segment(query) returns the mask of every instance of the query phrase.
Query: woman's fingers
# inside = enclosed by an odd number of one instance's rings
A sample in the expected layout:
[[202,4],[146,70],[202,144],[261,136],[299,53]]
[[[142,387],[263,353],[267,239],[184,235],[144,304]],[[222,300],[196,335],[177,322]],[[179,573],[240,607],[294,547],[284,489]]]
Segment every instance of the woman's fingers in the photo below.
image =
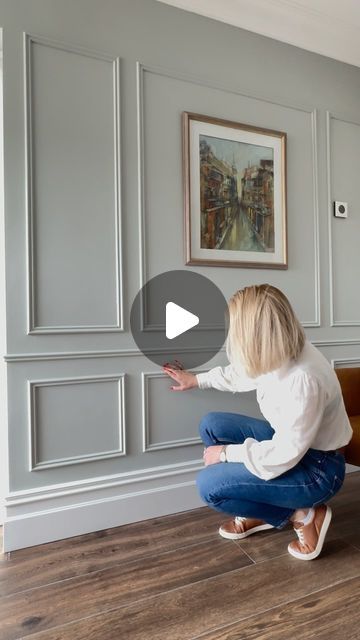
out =
[[177,371],[172,369],[168,367],[163,367],[163,370],[171,377],[176,380],[178,380],[178,377],[179,375]]
[[168,364],[164,364],[163,367],[163,369],[167,369],[174,370],[174,371],[177,370],[176,367],[171,366],[173,365]]
[[175,368],[170,365],[166,364],[167,365],[163,365],[163,369],[167,371],[177,372],[179,370]]
[[178,383],[177,387],[172,385],[171,390],[182,391],[192,388],[195,386],[193,378],[194,378],[193,374],[183,369],[181,364],[178,360],[173,362],[178,363],[176,367],[174,367],[168,363],[165,363],[162,368],[165,373]]
[[184,370],[184,367],[180,361],[176,360],[174,360],[173,363],[169,362],[164,363],[163,367],[165,367],[180,370]]

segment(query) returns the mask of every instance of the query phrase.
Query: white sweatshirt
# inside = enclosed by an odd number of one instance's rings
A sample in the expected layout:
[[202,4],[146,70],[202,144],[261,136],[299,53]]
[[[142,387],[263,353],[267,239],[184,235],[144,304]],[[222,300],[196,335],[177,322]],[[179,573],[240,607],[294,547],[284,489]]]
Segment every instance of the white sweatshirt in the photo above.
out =
[[243,462],[250,472],[265,480],[273,479],[296,465],[310,448],[322,450],[334,450],[348,444],[352,437],[353,432],[345,408],[340,385],[337,376],[329,363],[319,350],[307,340],[300,356],[296,361],[290,360],[280,368],[256,378],[250,378],[244,372],[239,372],[230,364],[224,368],[216,367],[205,373],[196,374],[198,384],[200,389],[213,388],[221,390],[236,392],[256,390],[258,404],[264,417],[268,421],[275,432],[271,439],[260,442],[248,436],[242,444],[231,444],[227,446],[227,461],[232,462]]

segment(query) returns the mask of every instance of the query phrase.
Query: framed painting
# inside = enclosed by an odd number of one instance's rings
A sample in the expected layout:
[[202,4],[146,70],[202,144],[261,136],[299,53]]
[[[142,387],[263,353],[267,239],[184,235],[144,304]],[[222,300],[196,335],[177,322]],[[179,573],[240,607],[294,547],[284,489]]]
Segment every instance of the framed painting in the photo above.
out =
[[186,265],[193,265],[287,269],[286,167],[286,133],[183,111],[184,202]]

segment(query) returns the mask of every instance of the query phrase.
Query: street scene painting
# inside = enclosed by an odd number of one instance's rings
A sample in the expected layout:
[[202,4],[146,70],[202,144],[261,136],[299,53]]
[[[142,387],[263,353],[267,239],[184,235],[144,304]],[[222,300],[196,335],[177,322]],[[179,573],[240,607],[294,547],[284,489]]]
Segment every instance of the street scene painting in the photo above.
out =
[[286,133],[211,118],[195,114],[183,113],[184,145],[186,264],[193,264],[271,268],[287,268],[285,156]]
[[199,153],[200,167],[201,236],[201,247],[211,249],[274,252],[274,209],[273,186],[273,148],[232,141],[208,136],[200,135]]

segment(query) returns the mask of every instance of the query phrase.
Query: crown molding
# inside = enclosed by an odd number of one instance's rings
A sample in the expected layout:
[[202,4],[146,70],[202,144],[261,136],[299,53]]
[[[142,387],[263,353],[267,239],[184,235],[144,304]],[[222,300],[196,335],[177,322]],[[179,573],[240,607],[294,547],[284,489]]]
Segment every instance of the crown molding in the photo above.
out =
[[341,3],[330,0],[326,3],[322,2],[316,7],[307,0],[236,0],[157,0],[160,2],[241,28],[336,60],[360,67],[360,4],[351,0],[345,0]]

